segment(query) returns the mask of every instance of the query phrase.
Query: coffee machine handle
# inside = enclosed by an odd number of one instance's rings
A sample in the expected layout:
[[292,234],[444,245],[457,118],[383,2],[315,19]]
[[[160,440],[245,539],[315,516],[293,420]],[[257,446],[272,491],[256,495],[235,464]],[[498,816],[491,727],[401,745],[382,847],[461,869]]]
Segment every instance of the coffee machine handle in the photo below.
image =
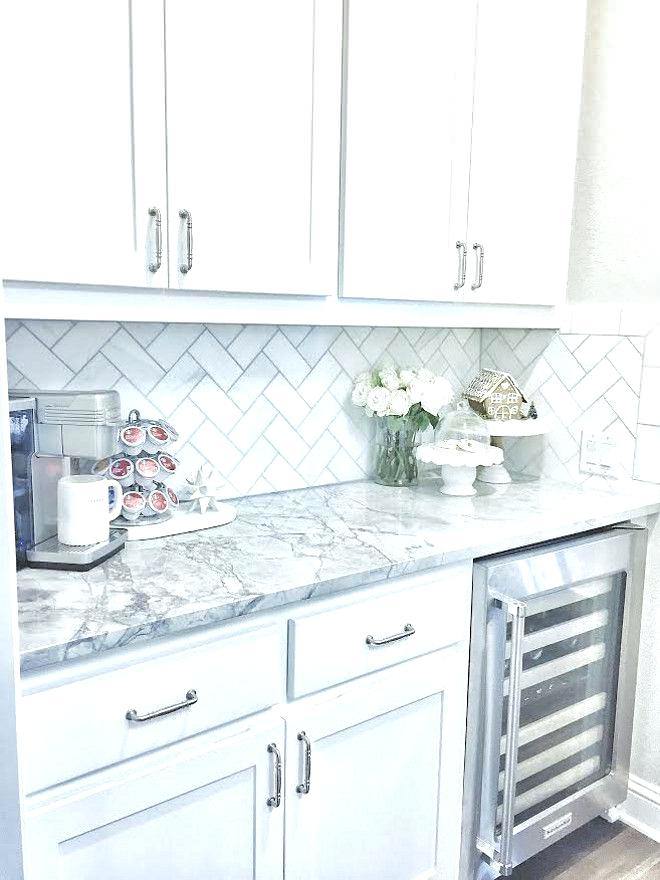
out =
[[113,479],[107,479],[109,506],[109,519],[112,520],[119,516],[122,510],[123,496],[123,490],[119,482]]

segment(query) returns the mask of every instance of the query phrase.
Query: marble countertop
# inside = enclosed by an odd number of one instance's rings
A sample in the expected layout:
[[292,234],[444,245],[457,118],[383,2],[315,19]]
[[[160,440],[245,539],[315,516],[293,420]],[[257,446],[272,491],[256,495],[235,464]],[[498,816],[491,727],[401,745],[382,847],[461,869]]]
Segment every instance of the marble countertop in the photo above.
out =
[[21,643],[21,669],[25,672],[287,604],[459,560],[478,557],[660,511],[660,487],[638,482],[580,486],[549,481],[517,482],[503,488],[478,484],[480,493],[472,498],[447,498],[439,494],[437,483],[429,482],[412,489],[392,489],[364,481],[237,500],[238,518],[227,526],[179,536],[131,543],[119,555],[87,573],[24,569],[18,575],[19,620]]

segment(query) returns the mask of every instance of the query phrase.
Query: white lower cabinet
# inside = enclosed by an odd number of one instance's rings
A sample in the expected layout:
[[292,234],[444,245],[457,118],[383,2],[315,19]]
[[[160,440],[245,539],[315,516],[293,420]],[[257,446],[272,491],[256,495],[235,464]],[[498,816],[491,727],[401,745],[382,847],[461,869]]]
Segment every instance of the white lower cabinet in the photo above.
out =
[[465,729],[466,647],[455,646],[297,704],[289,717],[287,727],[286,836],[286,879],[296,880],[458,880],[463,760]]
[[[64,771],[23,773],[28,790],[25,829],[27,860],[25,880],[303,880],[458,880],[467,688],[470,565],[410,577],[294,610],[274,612],[248,631],[239,623],[194,648],[194,638],[148,658],[129,651],[112,659],[114,669],[82,678],[65,669],[56,683],[49,679],[26,684],[26,725],[40,733],[42,756],[35,732],[24,760],[45,764],[47,756]],[[303,698],[286,700],[283,640],[289,622],[289,666],[295,667]],[[304,678],[305,668],[323,663],[330,670],[325,678]],[[76,763],[67,752],[67,736],[86,756]],[[441,613],[453,621],[455,642],[449,645]],[[195,686],[194,698],[170,705],[185,688]],[[431,603],[434,591],[445,597],[442,611]],[[341,633],[332,653],[325,635]],[[230,700],[232,688],[245,691],[240,702]],[[89,723],[88,714],[107,720]],[[263,681],[248,672],[261,669]],[[313,632],[321,650],[313,651]],[[67,711],[55,712],[54,700]]]
[[31,809],[26,822],[27,854],[26,880],[152,880],[163,877],[172,880],[273,880],[282,878],[283,850],[283,809],[268,805],[268,800],[275,795],[275,755],[267,750],[271,742],[282,748],[284,725],[279,719],[246,727],[214,742],[191,740],[185,748],[173,747],[119,767],[105,774],[99,772],[94,782],[73,793],[64,792],[53,802]]

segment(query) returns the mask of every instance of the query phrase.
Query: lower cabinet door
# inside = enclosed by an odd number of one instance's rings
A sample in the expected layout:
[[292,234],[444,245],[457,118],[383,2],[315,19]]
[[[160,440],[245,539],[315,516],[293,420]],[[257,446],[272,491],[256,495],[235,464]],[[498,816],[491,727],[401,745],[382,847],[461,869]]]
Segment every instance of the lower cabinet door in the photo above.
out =
[[286,879],[295,880],[458,880],[464,747],[467,653],[465,646],[457,645],[330,691],[320,697],[301,700],[289,716],[287,727],[287,750]]
[[277,796],[276,752],[267,750],[272,742],[283,752],[283,722],[270,720],[264,724],[239,730],[228,738],[209,743],[208,735],[203,745],[192,739],[185,748],[175,746],[90,778],[85,789],[31,809],[25,824],[28,859],[26,880],[206,880],[283,880],[283,800],[278,807],[268,800]]

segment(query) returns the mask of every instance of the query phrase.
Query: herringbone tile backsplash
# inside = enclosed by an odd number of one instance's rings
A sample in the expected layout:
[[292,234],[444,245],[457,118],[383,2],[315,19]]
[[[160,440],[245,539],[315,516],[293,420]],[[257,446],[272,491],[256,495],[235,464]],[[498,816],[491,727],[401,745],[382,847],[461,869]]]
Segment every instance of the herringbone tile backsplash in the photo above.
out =
[[368,473],[371,423],[349,402],[353,378],[362,371],[391,361],[402,366],[426,366],[447,378],[458,393],[479,367],[480,331],[471,329],[369,328],[90,322],[8,321],[6,328],[10,387],[52,389],[114,388],[120,392],[124,416],[135,407],[145,416],[165,416],[181,433],[179,454],[185,471],[192,474],[201,463],[210,462],[224,477],[227,497],[346,481],[363,477]]

